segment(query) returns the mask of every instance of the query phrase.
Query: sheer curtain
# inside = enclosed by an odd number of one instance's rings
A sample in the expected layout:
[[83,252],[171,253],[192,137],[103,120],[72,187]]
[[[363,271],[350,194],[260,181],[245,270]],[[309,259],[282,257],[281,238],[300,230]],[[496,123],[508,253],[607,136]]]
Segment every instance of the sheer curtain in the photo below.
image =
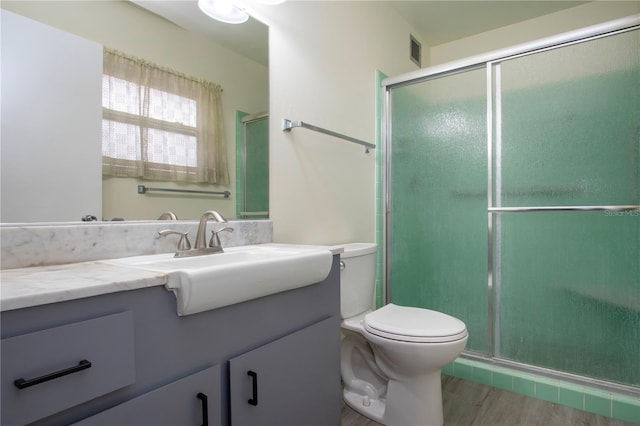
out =
[[136,177],[154,180],[175,181],[229,185],[229,178],[221,99],[222,88],[214,83],[194,79],[179,73],[127,55],[105,48],[104,52],[103,93],[103,174],[111,176]]

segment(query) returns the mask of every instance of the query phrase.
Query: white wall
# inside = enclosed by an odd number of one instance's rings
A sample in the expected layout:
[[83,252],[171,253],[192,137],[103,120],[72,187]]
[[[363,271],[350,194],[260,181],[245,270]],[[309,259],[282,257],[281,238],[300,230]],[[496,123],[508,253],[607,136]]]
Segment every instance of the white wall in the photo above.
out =
[[640,1],[595,1],[547,15],[451,42],[431,47],[430,52],[430,65],[436,65],[474,55],[479,54],[570,31],[635,14],[640,13]]
[[259,10],[270,27],[270,210],[274,225],[274,240],[280,242],[327,244],[356,241],[370,242],[375,240],[375,159],[379,149],[365,155],[363,147],[301,128],[293,129],[291,133],[281,132],[281,120],[285,118],[308,123],[373,143],[376,137],[375,99],[376,95],[376,70],[392,75],[417,69],[409,57],[409,26],[393,10],[379,3],[306,1],[286,3]]
[[[375,69],[392,76],[415,70],[415,65],[409,61],[406,50],[411,29],[393,10],[377,2],[338,2],[304,1],[259,8],[256,15],[270,25],[271,159],[271,190],[270,207],[274,221],[274,237],[275,241],[329,244],[352,241],[375,241],[375,161],[373,155],[364,155],[361,147],[303,129],[295,129],[290,133],[281,132],[281,118],[300,120],[371,142],[375,140]],[[638,2],[598,2],[588,4],[507,27],[431,48],[422,39],[423,49],[429,49],[430,66],[606,21],[638,12]]]
[[[237,54],[208,39],[189,32],[127,1],[9,1],[3,0],[0,4],[3,8],[107,46],[193,76],[215,82],[223,86],[223,104],[231,185],[229,187],[192,185],[185,187],[190,189],[227,190],[232,191],[232,198],[226,200],[221,197],[201,197],[162,195],[137,195],[137,183],[158,187],[178,187],[171,183],[152,184],[131,179],[105,179],[103,187],[103,212],[105,218],[122,217],[129,219],[155,219],[165,210],[173,210],[181,218],[196,218],[205,210],[213,208],[230,217],[235,217],[235,121],[236,110],[254,113],[267,111],[269,107],[268,83],[269,77],[267,67]],[[96,146],[100,147],[100,140],[95,140]]]

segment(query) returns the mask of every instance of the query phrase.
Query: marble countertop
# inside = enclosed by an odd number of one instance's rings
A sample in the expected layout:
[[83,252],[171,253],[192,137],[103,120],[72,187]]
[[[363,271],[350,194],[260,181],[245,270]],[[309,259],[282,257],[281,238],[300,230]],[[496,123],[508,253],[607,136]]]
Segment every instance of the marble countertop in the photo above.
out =
[[5,311],[76,299],[166,284],[167,280],[166,274],[155,272],[106,264],[100,261],[94,261],[62,265],[22,268],[0,271],[0,311]]
[[[151,286],[168,285],[168,273],[112,264],[107,260],[91,261],[58,265],[40,266],[0,270],[0,311],[5,311],[24,308],[82,298],[122,291],[134,290]],[[325,248],[338,255],[343,250],[339,247],[317,246],[306,245],[310,248]]]

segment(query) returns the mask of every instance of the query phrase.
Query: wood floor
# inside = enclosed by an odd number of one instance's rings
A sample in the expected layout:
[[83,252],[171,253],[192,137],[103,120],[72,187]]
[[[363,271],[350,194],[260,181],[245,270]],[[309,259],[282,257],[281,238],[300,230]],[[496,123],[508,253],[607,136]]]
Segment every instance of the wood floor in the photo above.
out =
[[[487,386],[453,377],[443,375],[442,383],[443,387],[443,406],[445,426],[485,425],[490,426],[513,426],[517,425],[564,426],[584,425],[595,426],[631,426],[632,424],[579,410]],[[362,416],[343,403],[342,412],[342,426],[376,426],[380,424]]]

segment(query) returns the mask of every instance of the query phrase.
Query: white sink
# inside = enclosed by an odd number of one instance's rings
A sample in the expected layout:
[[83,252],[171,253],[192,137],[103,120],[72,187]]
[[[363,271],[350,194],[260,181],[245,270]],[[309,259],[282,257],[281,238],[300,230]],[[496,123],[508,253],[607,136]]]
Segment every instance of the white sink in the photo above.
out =
[[179,315],[187,315],[217,308],[320,282],[326,278],[332,266],[332,252],[326,247],[280,244],[261,244],[228,248],[222,253],[191,257],[175,258],[173,253],[130,257],[103,261],[115,265],[167,273],[168,279],[167,287],[176,293]]

